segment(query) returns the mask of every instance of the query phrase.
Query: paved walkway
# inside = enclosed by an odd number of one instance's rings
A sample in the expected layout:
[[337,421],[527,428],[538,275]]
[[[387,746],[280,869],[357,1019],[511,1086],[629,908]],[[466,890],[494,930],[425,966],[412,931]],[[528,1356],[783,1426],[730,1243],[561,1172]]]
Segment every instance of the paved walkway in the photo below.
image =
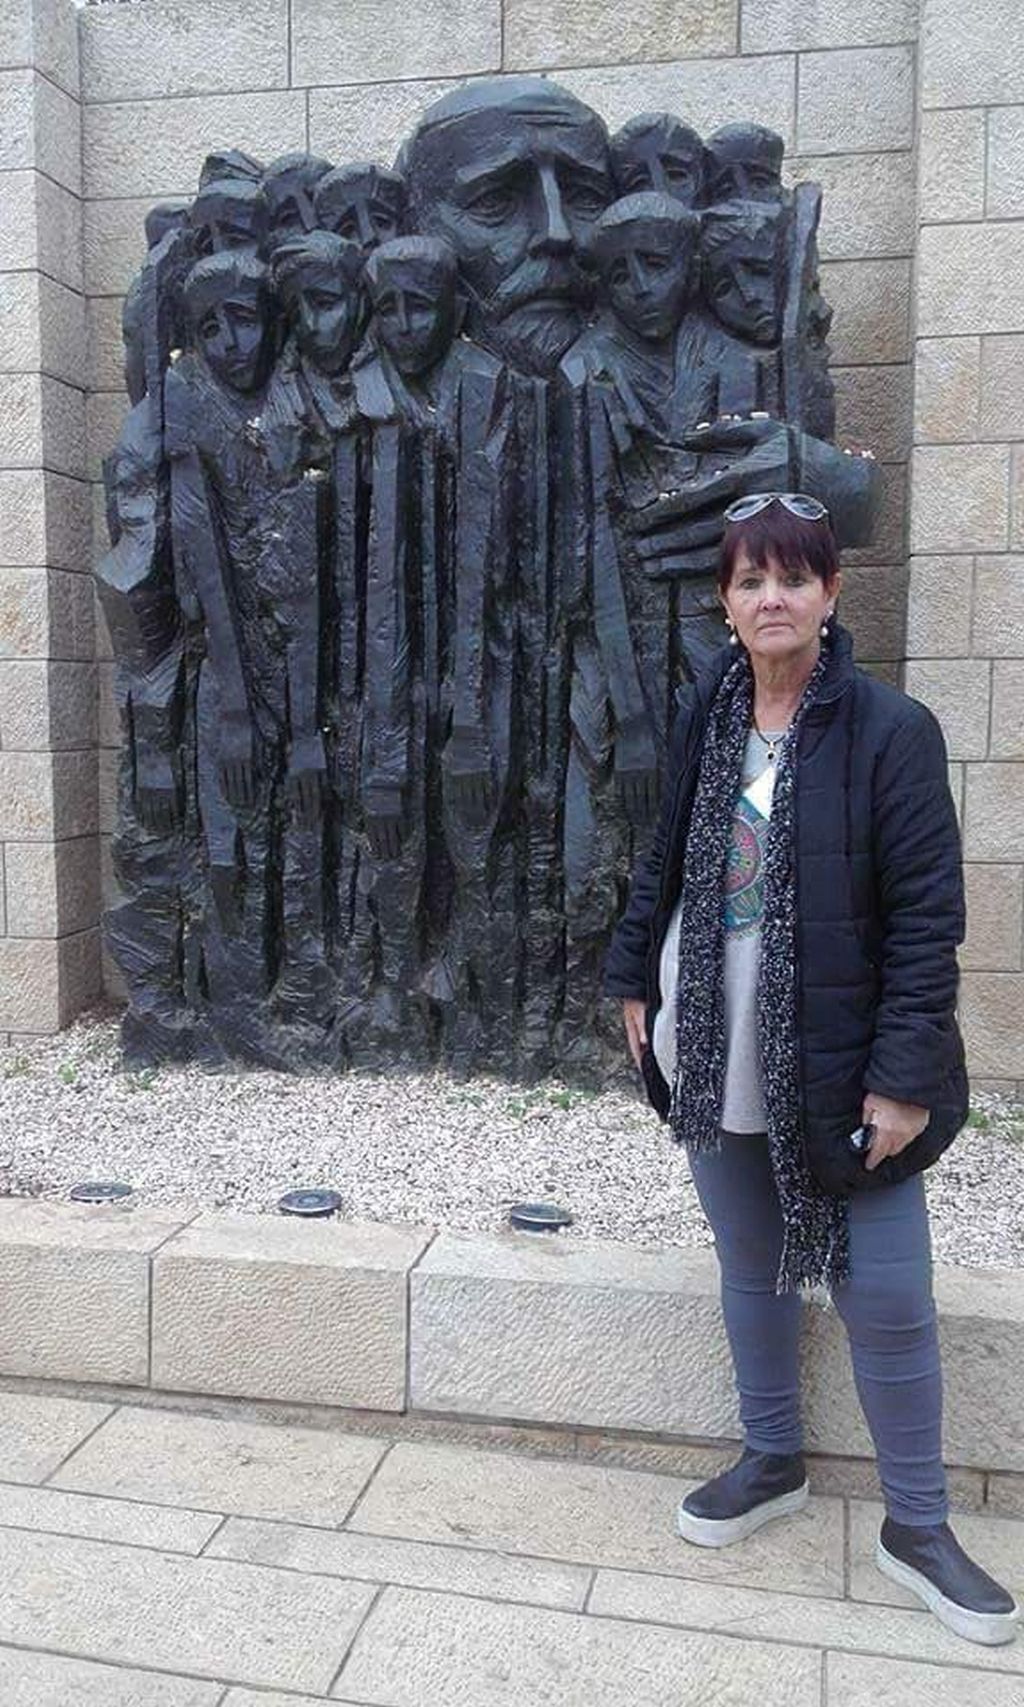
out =
[[[1024,1698],[1024,1635],[1006,1649],[983,1649],[957,1641],[876,1572],[871,1558],[880,1512],[871,1502],[815,1496],[806,1511],[732,1549],[711,1553],[686,1546],[673,1532],[674,1505],[692,1483],[667,1475],[462,1446],[417,1444],[124,1406],[0,1393],[0,1700],[4,1707],[299,1707],[303,1701],[362,1703],[380,1707],[853,1707],[1019,1707]],[[1024,1520],[965,1514],[956,1523],[965,1544],[1024,1599]]]

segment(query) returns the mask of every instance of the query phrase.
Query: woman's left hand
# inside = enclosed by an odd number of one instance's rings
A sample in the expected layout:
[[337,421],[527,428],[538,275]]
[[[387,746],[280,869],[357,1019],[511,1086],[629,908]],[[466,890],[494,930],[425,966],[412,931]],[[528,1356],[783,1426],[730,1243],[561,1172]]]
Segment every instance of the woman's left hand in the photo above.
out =
[[867,1155],[865,1166],[870,1172],[887,1156],[897,1155],[918,1137],[928,1123],[931,1111],[919,1105],[894,1100],[868,1091],[863,1101],[862,1122],[876,1126],[875,1136]]

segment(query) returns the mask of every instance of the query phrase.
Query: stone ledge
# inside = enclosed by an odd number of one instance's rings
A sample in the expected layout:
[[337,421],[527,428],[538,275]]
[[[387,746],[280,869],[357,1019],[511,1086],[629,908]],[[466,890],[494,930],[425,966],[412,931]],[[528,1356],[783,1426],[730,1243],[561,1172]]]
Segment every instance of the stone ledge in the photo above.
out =
[[[538,1436],[583,1449],[632,1453],[713,1452],[740,1433],[713,1255],[710,1251],[559,1239],[521,1233],[464,1233],[403,1224],[292,1221],[132,1206],[98,1207],[0,1198],[0,1380],[55,1381],[183,1396],[180,1402],[249,1400],[327,1419],[351,1409],[354,1420]],[[935,1279],[946,1374],[946,1459],[981,1498],[982,1471],[1016,1479],[1024,1469],[1024,1274],[939,1267]],[[830,1487],[861,1486],[872,1451],[853,1388],[845,1333],[835,1312],[809,1308],[805,1327],[803,1385],[808,1451],[829,1465]]]

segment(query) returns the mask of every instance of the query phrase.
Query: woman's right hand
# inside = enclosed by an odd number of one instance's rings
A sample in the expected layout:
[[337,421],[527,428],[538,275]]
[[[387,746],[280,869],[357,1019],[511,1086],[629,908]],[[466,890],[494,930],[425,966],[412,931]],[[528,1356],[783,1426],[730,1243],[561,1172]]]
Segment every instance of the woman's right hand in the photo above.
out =
[[646,1024],[646,1003],[642,1000],[628,998],[623,1000],[623,1018],[630,1052],[637,1069],[641,1064],[641,1051],[647,1045]]

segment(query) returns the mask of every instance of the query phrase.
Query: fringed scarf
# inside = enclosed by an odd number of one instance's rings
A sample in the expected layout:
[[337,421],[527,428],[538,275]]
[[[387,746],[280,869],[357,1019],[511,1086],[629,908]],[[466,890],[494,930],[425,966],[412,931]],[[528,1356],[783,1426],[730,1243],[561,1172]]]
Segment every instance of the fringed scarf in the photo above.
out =
[[[776,1286],[777,1293],[829,1288],[849,1279],[848,1201],[824,1193],[806,1167],[801,1128],[794,837],[795,759],[801,723],[818,695],[829,658],[824,646],[779,752],[764,860],[764,899],[757,1009],[769,1152],[784,1221],[784,1240]],[[728,669],[709,708],[683,869],[676,1031],[677,1052],[668,1119],[674,1138],[696,1152],[720,1147],[719,1124],[725,1077],[724,884],[735,809],[753,706],[753,674],[747,654],[741,651]]]

